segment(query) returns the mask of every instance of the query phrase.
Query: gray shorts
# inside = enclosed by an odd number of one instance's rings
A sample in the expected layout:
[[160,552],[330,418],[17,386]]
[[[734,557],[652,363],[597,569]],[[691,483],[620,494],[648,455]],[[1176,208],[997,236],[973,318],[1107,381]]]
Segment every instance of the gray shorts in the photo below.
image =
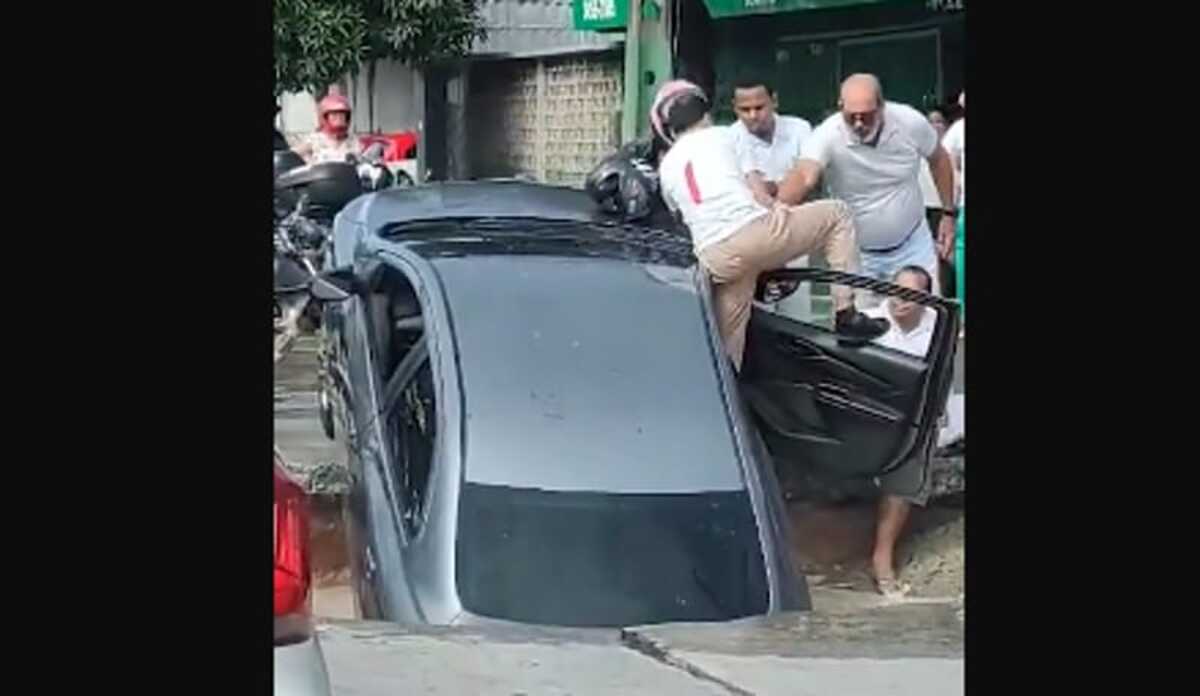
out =
[[932,460],[932,447],[924,447],[894,470],[875,479],[876,484],[883,493],[901,498],[914,505],[923,507],[927,504],[931,490],[930,464]]

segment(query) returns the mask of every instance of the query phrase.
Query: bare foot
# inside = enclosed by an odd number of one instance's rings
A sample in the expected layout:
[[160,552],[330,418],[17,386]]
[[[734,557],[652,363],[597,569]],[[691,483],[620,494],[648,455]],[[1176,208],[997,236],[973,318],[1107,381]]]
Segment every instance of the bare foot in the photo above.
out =
[[891,559],[872,558],[872,576],[877,592],[889,599],[898,599],[904,597],[908,590],[908,586],[898,581],[892,568]]

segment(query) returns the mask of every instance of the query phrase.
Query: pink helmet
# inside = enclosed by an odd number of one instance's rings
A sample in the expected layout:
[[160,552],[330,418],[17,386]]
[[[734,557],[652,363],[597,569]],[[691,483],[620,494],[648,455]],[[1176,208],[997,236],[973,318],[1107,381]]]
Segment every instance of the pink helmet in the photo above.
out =
[[[348,100],[337,91],[331,89],[330,93],[319,102],[318,111],[319,129],[338,140],[345,138],[349,130],[349,124],[351,109]],[[328,119],[328,114],[341,112],[346,115],[344,122],[338,125],[332,125]]]
[[703,99],[707,100],[705,93],[700,87],[686,80],[673,80],[667,82],[660,88],[653,101],[650,110],[650,119],[652,129],[657,136],[669,145],[673,143],[675,138],[667,124],[671,108],[680,97],[686,94],[696,95]]
[[333,112],[341,112],[350,113],[351,109],[349,101],[339,93],[331,93],[320,101],[318,108],[319,114],[319,118],[323,121],[326,115]]

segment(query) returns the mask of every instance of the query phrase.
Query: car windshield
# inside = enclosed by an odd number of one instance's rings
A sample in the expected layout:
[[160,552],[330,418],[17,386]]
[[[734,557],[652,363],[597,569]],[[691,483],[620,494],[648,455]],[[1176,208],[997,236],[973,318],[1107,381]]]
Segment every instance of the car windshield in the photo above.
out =
[[768,607],[767,581],[757,527],[746,491],[684,494],[619,494],[543,491],[467,483],[460,496],[455,571],[462,607],[473,614],[504,620],[568,626],[625,626],[672,621],[719,621],[764,614]]

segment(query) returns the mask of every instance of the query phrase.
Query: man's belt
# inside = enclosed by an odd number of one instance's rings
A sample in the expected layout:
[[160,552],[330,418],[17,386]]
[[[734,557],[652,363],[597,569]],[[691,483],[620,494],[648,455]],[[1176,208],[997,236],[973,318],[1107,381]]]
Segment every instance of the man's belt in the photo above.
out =
[[919,229],[925,221],[919,218],[916,224],[904,237],[898,244],[887,248],[871,249],[864,248],[860,250],[867,253],[880,254],[891,253],[905,246],[914,233]]

